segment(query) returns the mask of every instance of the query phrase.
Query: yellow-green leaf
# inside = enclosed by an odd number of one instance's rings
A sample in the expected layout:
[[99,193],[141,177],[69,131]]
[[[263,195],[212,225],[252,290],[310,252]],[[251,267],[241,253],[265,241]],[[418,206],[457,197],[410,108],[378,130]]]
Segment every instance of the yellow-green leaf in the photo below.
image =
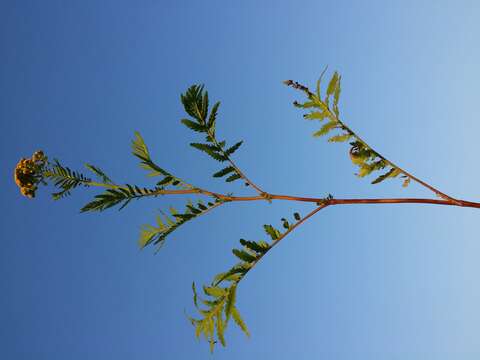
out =
[[321,126],[323,127],[312,135],[315,137],[317,137],[325,135],[331,130],[335,128],[337,125],[337,123],[333,121],[331,121]]
[[337,83],[339,79],[339,76],[337,72],[335,72],[330,81],[327,90],[327,96],[329,96],[333,94],[337,86]]
[[351,136],[350,134],[343,134],[341,135],[337,135],[332,137],[327,140],[330,142],[343,142],[348,140]]
[[241,317],[239,312],[236,307],[232,307],[232,309],[231,313],[233,318],[236,323],[246,335],[248,338],[250,335],[250,334],[246,325]]

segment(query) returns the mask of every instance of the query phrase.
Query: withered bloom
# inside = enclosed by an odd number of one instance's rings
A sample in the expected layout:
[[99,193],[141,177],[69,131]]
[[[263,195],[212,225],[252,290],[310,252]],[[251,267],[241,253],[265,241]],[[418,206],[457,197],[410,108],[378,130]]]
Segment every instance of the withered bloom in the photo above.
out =
[[30,159],[22,158],[17,164],[14,171],[14,176],[15,182],[20,189],[21,194],[29,198],[35,197],[35,192],[37,188],[37,184],[41,181],[42,175],[41,176],[42,170],[46,162],[46,157],[42,151],[36,151]]

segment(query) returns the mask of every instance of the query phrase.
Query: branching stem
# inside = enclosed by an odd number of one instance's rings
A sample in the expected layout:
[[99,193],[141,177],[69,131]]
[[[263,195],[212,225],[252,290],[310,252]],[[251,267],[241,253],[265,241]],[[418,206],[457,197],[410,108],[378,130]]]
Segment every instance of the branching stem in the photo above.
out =
[[[459,206],[466,206],[461,204],[463,202],[449,196],[427,183],[421,180],[415,176],[401,168],[394,163],[384,157],[375,150],[374,150],[362,139],[349,127],[342,121],[328,108],[329,117],[340,124],[341,128],[346,131],[358,141],[362,143],[375,152],[378,157],[388,163],[392,167],[397,169],[406,176],[433,192],[438,196],[444,199],[454,203]],[[308,87],[297,82],[287,80],[285,83],[286,85],[302,91],[307,94],[308,97],[313,100],[317,96],[310,91]]]

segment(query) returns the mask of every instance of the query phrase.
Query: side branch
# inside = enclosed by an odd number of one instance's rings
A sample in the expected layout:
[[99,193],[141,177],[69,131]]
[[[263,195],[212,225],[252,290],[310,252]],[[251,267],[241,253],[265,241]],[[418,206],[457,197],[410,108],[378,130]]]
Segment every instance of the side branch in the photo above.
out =
[[[452,202],[457,203],[457,205],[462,206],[460,201],[442,192],[429,184],[406,171],[374,150],[347,125],[339,118],[338,103],[338,99],[340,92],[340,77],[335,73],[328,87],[325,102],[320,97],[319,82],[317,85],[317,93],[315,94],[306,86],[292,80],[285,80],[284,84],[305,93],[311,103],[300,104],[295,101],[294,105],[298,107],[309,108],[313,106],[319,105],[323,112],[319,119],[327,118],[331,119],[334,128],[341,128],[347,134],[338,136],[336,140],[329,139],[332,141],[344,141],[352,137],[359,143],[374,154],[380,159],[379,164],[382,162],[392,167],[391,171],[380,177],[376,180],[379,182],[390,176],[397,176],[399,173],[412,180],[423,186],[433,192],[439,197]],[[329,97],[334,94],[335,98],[333,108],[333,112],[329,104]],[[324,132],[320,131],[317,136],[326,134],[330,129],[328,125]],[[382,168],[386,167],[382,163]],[[355,147],[354,143],[350,143]],[[351,156],[354,155],[351,151]],[[321,80],[323,73],[320,79]]]
[[324,208],[330,205],[332,205],[328,203],[323,203],[305,216],[296,223],[293,225],[284,233],[274,242],[272,244],[270,248],[270,249],[277,245],[277,244],[291,232],[306,221],[313,216],[318,212]]

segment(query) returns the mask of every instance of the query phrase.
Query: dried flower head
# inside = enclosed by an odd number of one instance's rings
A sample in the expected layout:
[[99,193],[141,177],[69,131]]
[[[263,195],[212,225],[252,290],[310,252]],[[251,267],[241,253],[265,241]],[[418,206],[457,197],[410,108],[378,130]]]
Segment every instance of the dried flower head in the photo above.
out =
[[30,159],[22,158],[17,164],[14,171],[14,176],[15,182],[20,189],[21,194],[29,198],[35,197],[35,192],[37,188],[37,184],[41,181],[42,177],[42,171],[46,162],[46,158],[42,150],[38,150],[40,151],[35,152]]

